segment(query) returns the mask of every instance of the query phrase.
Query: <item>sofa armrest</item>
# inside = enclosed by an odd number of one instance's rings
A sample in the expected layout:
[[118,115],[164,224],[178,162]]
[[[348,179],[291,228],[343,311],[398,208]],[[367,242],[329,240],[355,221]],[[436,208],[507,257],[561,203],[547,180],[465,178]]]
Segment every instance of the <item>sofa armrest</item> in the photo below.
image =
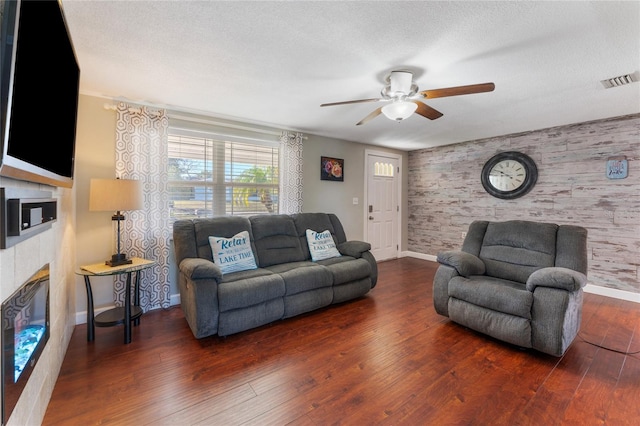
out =
[[527,290],[533,292],[537,286],[554,288],[566,290],[572,292],[580,289],[585,286],[587,282],[587,278],[585,274],[567,268],[559,267],[547,267],[534,271],[529,277],[526,283]]
[[364,252],[370,251],[371,247],[370,243],[359,241],[347,241],[343,243],[338,244],[337,247],[338,251],[343,255],[351,256],[356,258],[360,258]]
[[441,264],[455,268],[459,275],[466,277],[473,275],[483,275],[485,272],[485,264],[481,259],[474,255],[461,251],[447,251],[438,253],[437,257],[437,261]]
[[184,273],[186,277],[192,280],[205,279],[213,279],[219,283],[222,279],[223,274],[218,266],[209,260],[200,258],[186,258],[181,261],[179,266],[180,272]]

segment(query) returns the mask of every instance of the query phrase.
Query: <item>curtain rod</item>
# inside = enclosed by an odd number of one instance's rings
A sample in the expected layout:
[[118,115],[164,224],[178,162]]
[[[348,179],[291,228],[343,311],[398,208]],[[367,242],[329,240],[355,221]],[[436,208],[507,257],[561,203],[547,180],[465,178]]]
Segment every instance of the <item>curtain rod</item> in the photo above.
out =
[[[104,108],[108,110],[114,110],[114,112],[117,108],[117,106],[112,104],[104,103]],[[139,113],[141,112],[141,108],[129,107],[128,110],[133,113]],[[159,114],[159,112],[152,109],[153,110],[149,110],[149,113],[154,114]]]
[[[279,132],[265,129],[255,128],[248,126],[218,121],[211,119],[202,119],[185,115],[181,115],[167,110],[169,118],[187,121],[196,123],[205,124],[248,131],[256,133],[277,136],[281,136],[282,132],[286,132],[299,133],[299,132],[283,130]],[[118,106],[111,104],[105,103],[103,108],[110,110],[116,110]],[[141,112],[140,108],[129,107],[130,112]],[[307,141],[308,137],[303,135],[302,138]]]

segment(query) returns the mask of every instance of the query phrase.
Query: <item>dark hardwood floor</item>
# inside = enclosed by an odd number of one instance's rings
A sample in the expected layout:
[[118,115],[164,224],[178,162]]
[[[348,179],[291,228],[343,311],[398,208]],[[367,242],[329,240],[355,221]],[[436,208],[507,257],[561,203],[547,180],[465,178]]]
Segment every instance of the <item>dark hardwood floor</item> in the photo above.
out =
[[364,298],[224,338],[213,337],[197,340],[192,335],[179,307],[147,313],[133,331],[131,344],[123,346],[123,327],[97,328],[95,342],[86,342],[86,325],[76,327],[44,419],[44,425],[84,425],[103,424],[126,425],[378,425],[640,425],[640,356],[627,355],[598,347],[585,340],[625,352],[640,351],[640,305],[586,293],[581,333],[561,359],[507,345],[457,325],[433,311],[431,283],[437,263],[409,258],[379,263],[380,275],[377,287]]

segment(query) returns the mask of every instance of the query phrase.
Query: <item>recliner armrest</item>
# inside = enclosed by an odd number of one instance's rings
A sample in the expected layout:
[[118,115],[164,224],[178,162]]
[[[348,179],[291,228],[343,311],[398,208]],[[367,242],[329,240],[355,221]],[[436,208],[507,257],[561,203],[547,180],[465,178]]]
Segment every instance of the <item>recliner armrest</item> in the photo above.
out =
[[347,241],[343,243],[338,244],[337,247],[338,251],[343,255],[351,256],[356,258],[360,258],[364,252],[370,251],[371,247],[370,243],[359,241],[352,240],[354,241]]
[[578,290],[586,285],[587,281],[586,275],[568,268],[558,267],[547,267],[534,271],[529,277],[526,283],[527,290],[533,292],[537,286],[563,289],[569,291],[574,291]]
[[215,279],[216,282],[221,282],[223,274],[218,266],[209,260],[200,258],[185,258],[180,262],[179,269],[183,273],[189,278],[193,280],[202,279]]
[[476,256],[462,251],[446,251],[438,253],[437,257],[437,261],[442,264],[455,268],[459,275],[466,277],[473,275],[483,275],[486,271],[484,262]]

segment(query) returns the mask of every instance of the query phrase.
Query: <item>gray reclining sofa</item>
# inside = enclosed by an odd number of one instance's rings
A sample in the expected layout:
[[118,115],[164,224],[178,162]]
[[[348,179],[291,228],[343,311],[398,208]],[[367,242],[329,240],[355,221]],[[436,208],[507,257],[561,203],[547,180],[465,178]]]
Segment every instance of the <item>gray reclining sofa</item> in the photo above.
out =
[[587,281],[587,229],[578,226],[562,225],[524,221],[493,222],[477,221],[471,224],[461,250],[438,253],[437,259],[440,264],[433,281],[433,298],[435,310],[455,322],[482,333],[524,348],[531,348],[555,356],[562,356],[580,329],[583,295],[583,288]]
[[[179,287],[182,311],[195,337],[200,338],[213,335],[225,336],[363,296],[375,286],[377,281],[377,264],[370,250],[370,244],[359,241],[347,241],[343,227],[336,215],[321,213],[302,213],[291,215],[258,215],[250,217],[224,216],[211,218],[178,220],[174,223],[173,232],[175,255],[179,271]],[[243,231],[248,233],[257,268],[222,274],[220,266],[215,264],[209,236],[230,238]],[[312,262],[306,235],[308,229],[318,232],[329,230],[341,256]]]

